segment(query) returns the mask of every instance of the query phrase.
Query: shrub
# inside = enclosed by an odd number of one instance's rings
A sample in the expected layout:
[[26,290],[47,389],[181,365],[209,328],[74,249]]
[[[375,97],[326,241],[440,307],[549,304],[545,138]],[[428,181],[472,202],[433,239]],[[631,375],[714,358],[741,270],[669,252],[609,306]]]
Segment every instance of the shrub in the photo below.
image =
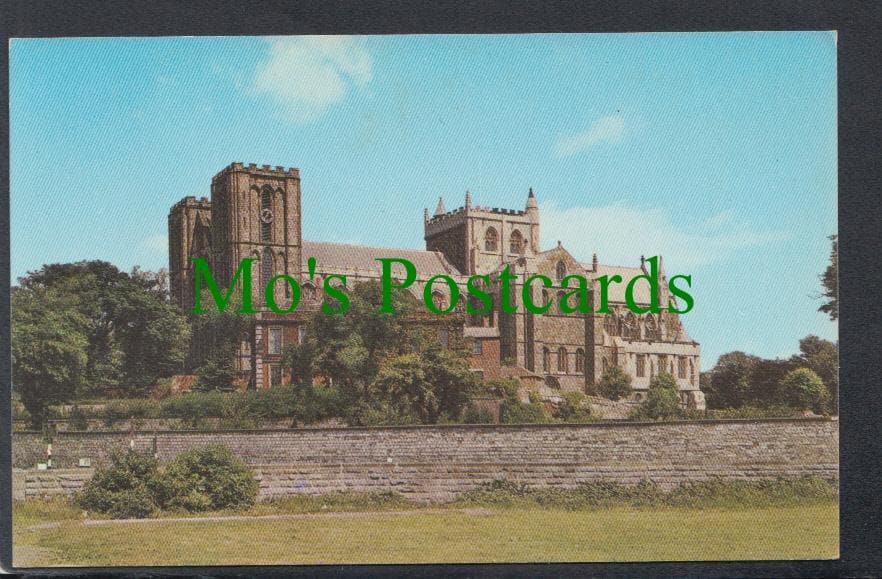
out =
[[654,377],[650,383],[650,388],[645,401],[633,411],[631,417],[640,420],[655,420],[672,419],[681,415],[680,401],[675,379],[670,374],[662,373]]
[[109,401],[105,404],[101,414],[106,424],[109,425],[118,420],[153,418],[160,416],[160,405],[156,400],[150,399],[117,399]]
[[86,412],[81,409],[80,407],[75,404],[71,410],[69,415],[70,427],[73,430],[84,431],[88,429],[88,418]]
[[180,454],[166,469],[160,485],[156,489],[159,504],[164,508],[198,511],[213,509],[241,508],[254,504],[258,491],[258,484],[251,469],[232,454],[230,450],[222,445],[212,444]]
[[632,390],[631,386],[632,380],[631,376],[618,366],[613,366],[605,371],[598,385],[598,393],[602,396],[610,400],[616,401],[629,395]]
[[567,422],[584,422],[591,419],[591,409],[586,396],[583,393],[576,391],[562,393],[563,401],[556,406],[554,412],[554,417]]
[[546,423],[551,422],[551,417],[540,402],[523,403],[516,400],[507,400],[503,402],[501,409],[501,422],[509,424]]
[[510,378],[505,379],[497,379],[489,380],[484,383],[484,390],[491,395],[510,400],[517,400],[519,391],[521,387],[520,381]]
[[169,398],[161,402],[161,416],[172,418],[179,418],[195,425],[205,418],[210,417],[219,417],[223,416],[225,408],[229,408],[226,400],[237,395],[215,391],[211,392],[191,392]]
[[804,409],[811,409],[816,412],[823,412],[830,398],[829,391],[819,376],[812,370],[808,368],[798,368],[787,373],[780,385],[781,394],[786,402],[795,408]]
[[76,503],[84,509],[108,513],[115,518],[140,518],[147,517],[156,510],[157,506],[153,496],[152,489],[157,482],[158,472],[158,463],[154,458],[131,450],[121,452],[116,450],[111,456],[111,463],[109,467],[98,470],[77,496]]
[[473,405],[469,405],[464,412],[462,422],[466,424],[491,424],[495,422],[493,414],[486,408]]

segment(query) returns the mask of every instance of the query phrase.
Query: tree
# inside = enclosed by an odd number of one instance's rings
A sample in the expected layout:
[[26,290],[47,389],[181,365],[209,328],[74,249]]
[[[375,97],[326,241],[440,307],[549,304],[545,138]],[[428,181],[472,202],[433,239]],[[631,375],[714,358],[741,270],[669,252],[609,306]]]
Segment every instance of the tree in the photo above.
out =
[[831,320],[837,320],[839,313],[838,276],[838,236],[834,234],[828,237],[831,241],[831,251],[829,259],[829,263],[824,273],[820,276],[822,285],[824,289],[823,296],[827,301],[819,307],[819,311],[829,314]]
[[612,366],[604,372],[598,385],[598,391],[600,395],[608,399],[615,401],[628,396],[632,390],[631,386],[632,380],[631,376],[618,366]]
[[820,377],[813,370],[806,368],[798,368],[789,372],[782,382],[781,388],[785,398],[786,403],[796,408],[803,409],[810,409],[818,413],[823,412],[829,400],[829,392]]
[[146,386],[154,383],[158,378],[170,375],[179,369],[184,357],[189,334],[187,321],[168,300],[163,273],[154,274],[136,268],[130,275],[104,261],[83,261],[74,263],[49,264],[19,279],[20,290],[24,292],[55,291],[63,293],[69,298],[63,305],[85,319],[84,333],[87,340],[87,356],[85,368],[79,372],[79,382],[92,391],[111,392],[123,387],[130,394],[141,394]]
[[674,418],[681,415],[680,400],[675,378],[670,373],[660,373],[651,380],[646,400],[632,413],[633,418],[642,419],[661,420]]
[[810,334],[799,342],[800,354],[794,356],[791,360],[793,364],[811,369],[818,375],[827,387],[830,394],[830,409],[834,414],[838,414],[838,406],[839,384],[838,378],[839,360],[838,344]]
[[48,405],[72,401],[82,383],[88,360],[88,322],[71,303],[76,300],[60,291],[41,287],[30,290],[12,287],[11,298],[12,319],[11,328],[12,379],[13,386],[31,417],[31,427],[40,428]]
[[752,391],[751,384],[752,373],[760,358],[737,351],[721,355],[715,367],[710,373],[708,383],[701,386],[706,395],[708,408],[733,408],[742,406],[749,403]]

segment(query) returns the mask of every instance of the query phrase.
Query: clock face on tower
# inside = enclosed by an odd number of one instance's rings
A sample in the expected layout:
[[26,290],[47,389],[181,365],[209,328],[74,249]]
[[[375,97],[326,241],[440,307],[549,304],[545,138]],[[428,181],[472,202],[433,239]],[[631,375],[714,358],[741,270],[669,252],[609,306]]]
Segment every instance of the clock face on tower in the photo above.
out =
[[273,215],[272,211],[268,208],[263,208],[260,213],[260,218],[262,222],[267,223],[271,223],[273,220]]

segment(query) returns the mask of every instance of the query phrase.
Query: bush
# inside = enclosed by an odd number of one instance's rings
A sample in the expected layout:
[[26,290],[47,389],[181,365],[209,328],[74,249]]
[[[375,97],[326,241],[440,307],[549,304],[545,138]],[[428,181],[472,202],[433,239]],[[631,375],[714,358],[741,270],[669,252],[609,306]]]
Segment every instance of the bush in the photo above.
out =
[[222,417],[226,408],[230,408],[229,402],[235,404],[237,393],[228,394],[216,391],[203,393],[197,392],[186,393],[166,399],[161,402],[161,413],[163,417],[174,418],[179,418],[195,425],[205,418],[210,417]]
[[507,400],[503,402],[501,409],[501,423],[513,424],[546,423],[553,421],[551,417],[540,402],[523,403],[516,400]]
[[119,420],[153,418],[159,417],[160,413],[160,405],[156,400],[150,399],[119,399],[110,401],[105,404],[101,414],[106,424],[110,425]]
[[496,379],[485,381],[483,389],[488,393],[494,396],[510,400],[517,400],[519,391],[521,387],[521,382],[515,379],[510,378],[506,379]]
[[819,413],[823,412],[830,398],[829,391],[819,376],[812,370],[808,368],[797,368],[787,373],[780,385],[780,390],[784,401],[795,408],[812,410]]
[[153,513],[157,507],[152,491],[157,482],[158,472],[158,463],[154,458],[128,449],[124,452],[116,451],[111,455],[111,463],[109,467],[97,471],[76,498],[77,504],[85,509],[107,513],[116,518],[144,518]]
[[258,491],[258,484],[251,469],[232,454],[231,450],[221,445],[214,444],[190,450],[180,455],[166,468],[160,484],[156,490],[158,502],[163,508],[193,511],[214,510],[246,507],[254,504]]
[[598,385],[598,393],[602,396],[610,400],[616,401],[622,398],[629,396],[632,390],[631,386],[632,380],[631,376],[618,366],[613,366],[605,371]]
[[562,393],[563,401],[556,406],[554,412],[554,417],[567,422],[585,422],[591,420],[591,409],[586,396],[583,393],[576,391]]
[[493,414],[486,408],[473,405],[469,405],[465,410],[463,415],[462,422],[466,424],[491,424],[495,422]]
[[83,431],[88,430],[88,417],[85,411],[75,404],[69,414],[70,428],[73,430]]
[[672,375],[664,372],[654,377],[650,383],[650,388],[645,401],[633,411],[631,417],[638,420],[660,420],[676,418],[681,415],[680,400],[676,382]]

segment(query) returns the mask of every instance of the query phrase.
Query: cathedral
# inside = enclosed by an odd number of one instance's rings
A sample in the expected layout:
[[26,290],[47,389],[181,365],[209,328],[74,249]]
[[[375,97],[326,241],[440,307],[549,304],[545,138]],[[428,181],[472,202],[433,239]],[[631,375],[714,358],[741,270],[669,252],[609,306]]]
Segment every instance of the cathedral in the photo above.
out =
[[[212,178],[210,198],[186,197],[173,206],[168,217],[170,286],[173,300],[188,314],[192,308],[194,285],[192,258],[198,256],[207,259],[221,288],[229,284],[243,258],[253,257],[253,281],[261,290],[273,275],[286,274],[298,279],[301,285],[301,306],[288,316],[260,310],[252,331],[242,336],[235,365],[242,384],[258,389],[284,383],[288,377],[281,364],[284,347],[303,338],[303,314],[322,301],[321,291],[323,275],[346,274],[349,284],[381,277],[379,257],[406,259],[415,265],[418,279],[409,289],[420,299],[426,282],[435,274],[449,275],[464,289],[469,275],[484,274],[495,278],[507,265],[517,278],[512,294],[517,308],[511,315],[501,311],[497,293],[493,311],[484,316],[469,316],[461,332],[473,342],[472,368],[485,378],[514,377],[545,392],[577,390],[591,394],[606,369],[616,365],[632,376],[632,402],[644,400],[652,376],[665,371],[677,378],[682,406],[704,409],[704,397],[699,389],[700,345],[687,334],[679,315],[665,311],[659,314],[635,314],[626,308],[624,290],[631,278],[648,273],[643,257],[635,267],[604,265],[595,254],[589,263],[579,261],[559,241],[549,249],[541,250],[539,208],[533,190],[528,190],[524,209],[505,209],[474,205],[467,191],[462,206],[448,211],[440,198],[433,214],[423,211],[425,250],[400,249],[304,241],[301,234],[301,183],[299,169],[232,163]],[[559,282],[569,274],[580,274],[591,280],[601,276],[621,275],[622,283],[609,285],[610,314],[565,314],[554,308],[542,314],[530,313],[518,303],[524,280],[534,273],[546,274],[557,285],[549,289],[533,283],[533,303],[546,303],[564,291]],[[636,300],[641,306],[650,304],[649,284],[637,283]],[[439,304],[449,303],[445,284],[435,284],[432,298]],[[660,303],[668,304],[667,281],[661,269]],[[317,266],[314,277],[307,276],[307,259],[315,257]],[[277,288],[276,301],[284,305],[286,289]]]

